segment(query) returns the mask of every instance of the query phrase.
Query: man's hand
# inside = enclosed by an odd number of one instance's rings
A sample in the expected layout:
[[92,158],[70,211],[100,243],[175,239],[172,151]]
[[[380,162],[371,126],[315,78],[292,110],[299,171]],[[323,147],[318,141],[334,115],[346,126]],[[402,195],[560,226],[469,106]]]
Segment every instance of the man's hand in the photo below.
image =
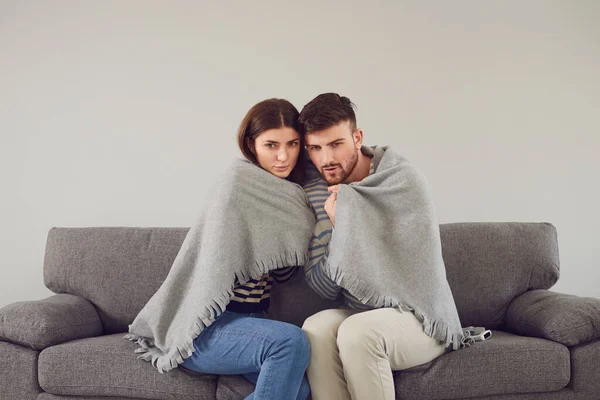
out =
[[324,208],[331,221],[334,226],[335,224],[335,210],[338,192],[339,192],[339,185],[335,185],[328,187],[328,191],[332,194],[328,198],[325,203]]

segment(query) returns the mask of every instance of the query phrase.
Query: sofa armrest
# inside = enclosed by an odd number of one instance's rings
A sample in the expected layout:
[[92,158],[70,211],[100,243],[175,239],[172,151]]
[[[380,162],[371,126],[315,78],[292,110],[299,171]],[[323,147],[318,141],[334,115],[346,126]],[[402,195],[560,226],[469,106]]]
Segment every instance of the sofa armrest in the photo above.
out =
[[547,339],[569,346],[573,346],[600,338],[600,299],[563,294],[544,290],[532,290],[517,296],[510,304],[507,310],[504,328],[508,331],[516,334]]
[[72,340],[103,335],[102,323],[93,305],[82,297],[68,294],[57,294],[48,298],[37,301],[16,302],[0,309],[0,340],[15,343],[36,350],[41,350],[47,347]]

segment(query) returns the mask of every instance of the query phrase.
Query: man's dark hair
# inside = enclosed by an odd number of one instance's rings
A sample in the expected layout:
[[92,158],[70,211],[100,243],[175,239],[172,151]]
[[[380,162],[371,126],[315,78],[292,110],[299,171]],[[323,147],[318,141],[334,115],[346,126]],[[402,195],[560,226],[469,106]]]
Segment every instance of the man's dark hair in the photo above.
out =
[[356,129],[356,118],[354,110],[356,107],[348,98],[335,93],[325,93],[319,95],[303,107],[298,120],[299,125],[303,133],[308,134],[330,128],[344,121],[349,121],[352,132]]

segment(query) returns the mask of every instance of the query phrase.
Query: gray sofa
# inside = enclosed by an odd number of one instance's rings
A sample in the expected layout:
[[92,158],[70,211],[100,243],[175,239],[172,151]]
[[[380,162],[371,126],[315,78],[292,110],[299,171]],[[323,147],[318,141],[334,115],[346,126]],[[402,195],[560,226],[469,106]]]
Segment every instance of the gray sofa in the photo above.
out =
[[[136,359],[135,344],[123,339],[123,332],[165,278],[187,231],[183,228],[52,228],[48,236],[44,266],[45,285],[57,295],[39,301],[19,302],[0,309],[0,399],[72,400],[77,399],[241,399],[252,391],[252,384],[239,376],[219,376],[193,373],[178,369],[160,375],[149,363]],[[556,230],[551,224],[515,223],[461,223],[440,225],[448,280],[452,289],[463,326],[484,326],[493,330],[492,338],[467,349],[448,353],[429,363],[396,374],[397,399],[442,399],[557,399],[600,399],[600,300],[566,295],[548,291],[559,278],[559,260]],[[291,282],[274,288],[270,317],[300,325],[311,314],[337,305],[318,298],[306,285],[302,272]]]

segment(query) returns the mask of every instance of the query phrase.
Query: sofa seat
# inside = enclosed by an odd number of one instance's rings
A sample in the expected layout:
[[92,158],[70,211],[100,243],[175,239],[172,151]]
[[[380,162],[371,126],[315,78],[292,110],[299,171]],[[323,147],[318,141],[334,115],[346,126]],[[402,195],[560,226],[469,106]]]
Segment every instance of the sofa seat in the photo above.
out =
[[134,351],[138,346],[134,343],[123,339],[124,334],[121,333],[92,338],[76,340],[47,348],[39,354],[38,372],[40,386],[45,392],[57,395],[129,397],[162,400],[182,400],[215,399],[218,376],[194,373],[180,368],[161,374],[149,363],[138,359]]
[[219,378],[217,392],[216,396],[218,400],[237,400],[244,399],[255,390],[255,385],[240,375],[221,375]]
[[420,400],[457,399],[504,394],[510,394],[558,391],[566,387],[570,380],[570,352],[566,346],[549,340],[520,336],[494,330],[492,337],[469,348],[454,352],[449,352],[430,362],[395,374],[397,397],[406,400]]
[[113,397],[95,396],[75,397],[71,396],[55,395],[48,393],[43,392],[39,394],[36,400],[146,400],[141,398],[121,397]]

